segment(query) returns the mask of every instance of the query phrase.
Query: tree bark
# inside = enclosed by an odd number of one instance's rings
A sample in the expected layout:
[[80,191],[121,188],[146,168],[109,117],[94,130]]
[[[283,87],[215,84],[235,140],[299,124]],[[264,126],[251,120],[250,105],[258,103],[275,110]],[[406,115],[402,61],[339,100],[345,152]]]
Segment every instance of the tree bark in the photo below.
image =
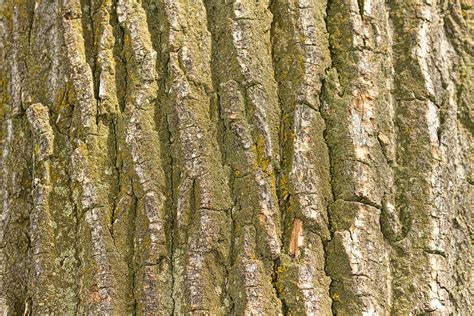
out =
[[373,0],[86,0],[24,1],[0,0],[0,197],[0,315],[88,314],[95,315],[155,314],[238,315],[474,315],[472,265],[474,156],[473,151],[473,16],[469,1]]

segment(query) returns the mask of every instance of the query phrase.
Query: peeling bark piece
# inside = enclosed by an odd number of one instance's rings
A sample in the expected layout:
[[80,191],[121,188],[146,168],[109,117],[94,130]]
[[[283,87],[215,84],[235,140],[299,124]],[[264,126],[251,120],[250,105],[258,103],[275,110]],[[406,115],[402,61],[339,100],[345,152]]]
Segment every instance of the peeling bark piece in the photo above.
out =
[[293,221],[293,226],[290,239],[289,248],[289,253],[296,258],[298,258],[300,254],[300,247],[303,246],[304,241],[303,236],[303,223],[300,219],[296,218]]

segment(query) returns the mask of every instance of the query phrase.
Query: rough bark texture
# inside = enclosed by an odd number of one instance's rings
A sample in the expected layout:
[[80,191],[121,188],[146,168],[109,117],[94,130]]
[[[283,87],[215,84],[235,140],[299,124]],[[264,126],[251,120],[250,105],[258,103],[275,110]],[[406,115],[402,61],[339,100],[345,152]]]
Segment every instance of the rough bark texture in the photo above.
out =
[[309,315],[473,315],[473,167],[473,16],[468,0],[329,0],[48,0],[24,1],[0,0],[0,311],[2,315],[84,314]]

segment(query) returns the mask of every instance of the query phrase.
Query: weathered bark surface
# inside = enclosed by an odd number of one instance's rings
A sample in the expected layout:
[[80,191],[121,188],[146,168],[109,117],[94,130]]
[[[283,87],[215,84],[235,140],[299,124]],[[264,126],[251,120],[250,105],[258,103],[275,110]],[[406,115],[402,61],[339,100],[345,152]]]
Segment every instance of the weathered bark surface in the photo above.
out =
[[86,314],[311,315],[474,315],[472,263],[474,158],[473,149],[473,17],[469,1],[291,0],[48,0],[24,1],[0,0],[0,315]]

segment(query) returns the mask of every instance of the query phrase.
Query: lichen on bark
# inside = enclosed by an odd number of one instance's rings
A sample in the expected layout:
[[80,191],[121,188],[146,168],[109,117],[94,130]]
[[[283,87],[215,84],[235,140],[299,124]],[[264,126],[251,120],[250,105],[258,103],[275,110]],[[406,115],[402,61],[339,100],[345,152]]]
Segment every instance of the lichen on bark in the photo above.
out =
[[293,0],[89,0],[27,1],[0,0],[0,223],[0,315],[86,314],[307,315],[466,315],[473,314],[472,257],[473,138],[472,7],[467,1]]

